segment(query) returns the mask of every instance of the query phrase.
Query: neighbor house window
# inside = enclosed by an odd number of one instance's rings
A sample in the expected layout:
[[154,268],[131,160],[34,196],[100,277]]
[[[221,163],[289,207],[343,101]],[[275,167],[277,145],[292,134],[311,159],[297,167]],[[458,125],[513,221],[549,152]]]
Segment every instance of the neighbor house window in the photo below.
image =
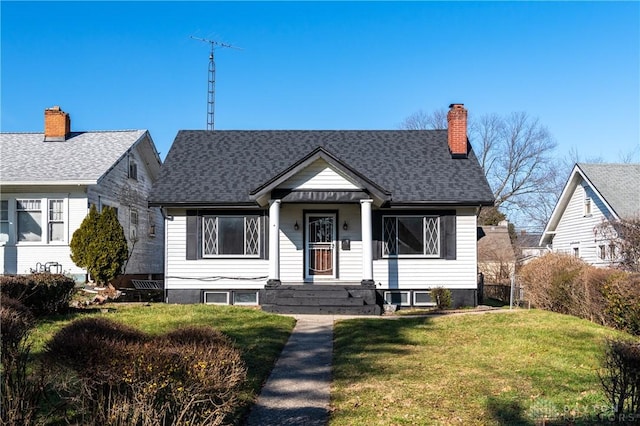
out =
[[202,220],[202,244],[204,257],[223,256],[259,256],[260,252],[260,224],[259,217],[255,216],[205,216]]
[[128,177],[132,179],[137,180],[137,164],[133,158],[129,158],[129,168]]
[[611,260],[616,259],[617,255],[616,251],[617,252],[615,243],[610,243],[609,246],[609,255]]
[[383,218],[383,255],[390,256],[417,256],[438,257],[440,254],[440,222],[438,217],[420,216],[387,216]]
[[149,236],[153,237],[156,235],[156,231],[155,216],[153,211],[149,209],[148,214],[148,232]]
[[49,199],[48,214],[48,235],[49,241],[64,241],[64,220],[63,209],[64,201],[61,199]]
[[9,233],[8,208],[8,200],[0,200],[0,243],[8,241]]
[[137,210],[133,209],[131,209],[130,214],[130,237],[133,241],[137,238],[138,218],[138,214]]
[[41,200],[37,199],[18,199],[16,202],[17,228],[17,237],[18,241],[29,242],[40,242],[42,239],[42,217]]
[[599,253],[599,258],[603,260],[606,258],[606,250],[605,245],[599,245],[598,249]]
[[592,214],[592,202],[591,198],[587,197],[584,202],[584,216],[588,216]]
[[577,247],[575,247],[571,250],[573,250],[573,256],[575,257],[579,257],[579,248]]

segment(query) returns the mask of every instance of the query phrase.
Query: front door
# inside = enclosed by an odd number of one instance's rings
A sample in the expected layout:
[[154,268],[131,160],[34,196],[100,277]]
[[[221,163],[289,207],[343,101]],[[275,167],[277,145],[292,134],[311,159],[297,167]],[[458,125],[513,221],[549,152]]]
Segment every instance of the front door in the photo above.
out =
[[335,278],[336,244],[336,230],[335,226],[336,218],[336,214],[318,213],[310,213],[306,215],[306,237],[305,245],[306,249],[305,264],[305,279],[310,280]]

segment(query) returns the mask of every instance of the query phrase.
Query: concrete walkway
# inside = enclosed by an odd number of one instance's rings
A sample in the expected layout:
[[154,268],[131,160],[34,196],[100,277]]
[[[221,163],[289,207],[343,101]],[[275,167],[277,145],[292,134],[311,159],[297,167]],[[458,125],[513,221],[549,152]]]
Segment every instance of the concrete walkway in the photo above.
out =
[[277,362],[259,396],[248,418],[247,426],[292,425],[327,425],[329,413],[334,316],[328,315],[301,315],[296,317],[297,323]]
[[[333,325],[336,320],[352,318],[373,318],[394,320],[408,317],[394,316],[305,315],[294,315],[297,322],[278,360],[249,415],[246,426],[266,426],[287,425],[322,426],[328,424],[329,414],[333,342]],[[513,311],[489,309],[478,309],[444,313],[435,315],[461,315],[509,312]]]

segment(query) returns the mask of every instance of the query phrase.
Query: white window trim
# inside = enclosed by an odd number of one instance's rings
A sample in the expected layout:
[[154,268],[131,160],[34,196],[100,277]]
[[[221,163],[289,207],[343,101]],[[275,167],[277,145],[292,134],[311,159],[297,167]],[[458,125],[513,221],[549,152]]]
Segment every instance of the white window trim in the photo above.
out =
[[138,180],[138,172],[137,163],[135,159],[131,156],[128,157],[127,171],[127,175],[129,179]]
[[[69,244],[69,207],[68,196],[64,194],[30,194],[17,194],[13,197],[7,199],[9,207],[9,241],[4,243],[0,243],[0,245],[9,244],[19,246],[63,246]],[[35,200],[40,201],[41,227],[40,241],[20,241],[18,238],[18,218],[19,212],[35,210],[24,210],[18,209],[18,201],[23,201],[26,200]],[[51,241],[49,238],[49,225],[51,222],[49,218],[49,202],[52,200],[62,200],[62,207],[63,239],[59,241]],[[60,223],[59,220],[54,222]]]
[[584,217],[588,217],[592,216],[593,212],[593,207],[592,198],[585,195],[583,209],[583,215]]
[[0,246],[3,246],[10,243],[12,241],[11,232],[11,215],[10,208],[11,204],[9,199],[1,199],[0,202],[2,202],[6,203],[6,211],[7,219],[5,220],[1,219],[1,215],[0,218],[0,223],[6,223],[7,225],[7,240],[5,241],[0,241]]
[[[212,259],[213,258],[260,258],[261,246],[262,241],[261,234],[261,221],[259,220],[259,216],[255,215],[244,216],[240,215],[204,215],[201,219],[201,225],[200,225],[202,240],[201,248],[202,252],[202,258]],[[244,254],[207,254],[205,251],[206,242],[204,236],[204,232],[205,220],[209,219],[213,219],[217,221],[219,217],[228,218],[244,218],[244,223],[243,238]],[[258,232],[257,250],[257,254],[246,254],[247,232],[247,217],[254,217],[258,218],[257,223],[257,234]],[[218,252],[219,250],[219,244],[218,246]]]
[[414,291],[413,294],[413,305],[416,306],[437,306],[437,303],[433,301],[431,302],[417,302],[417,297],[415,297],[419,294],[427,294],[431,295],[431,291],[429,290],[425,290],[423,291]]
[[[203,297],[203,303],[209,305],[229,305],[230,303],[230,292],[226,291],[205,291]],[[206,302],[207,298],[207,294],[225,294],[226,296],[226,303],[222,303]]]
[[[259,305],[259,291],[249,290],[237,290],[233,291],[233,305],[239,305],[254,306]],[[254,293],[256,298],[256,302],[236,302],[235,298],[236,294],[237,293]]]
[[402,303],[392,303],[390,304],[401,306],[410,306],[411,302],[410,292],[408,291],[392,290],[387,290],[389,291],[384,291],[383,298],[385,304],[387,304],[387,295],[390,294],[405,294],[406,296],[407,303],[406,304]]
[[[436,259],[441,258],[441,225],[440,216],[424,215],[384,215],[382,221],[383,253],[382,258],[388,259],[391,258],[423,258]],[[397,218],[401,218],[423,218],[423,223],[422,227],[423,233],[423,254],[402,254],[398,253],[394,254],[384,254],[385,232],[384,223],[386,218],[396,218],[396,250],[398,238],[397,231]],[[425,254],[426,248],[426,227],[424,221],[427,219],[436,219],[438,238],[437,237],[438,245],[437,254]]]
[[[47,232],[46,239],[47,244],[65,244],[67,239],[66,236],[67,222],[65,219],[65,213],[67,209],[65,198],[58,198],[53,197],[46,199],[46,216],[47,220],[46,227]],[[62,223],[63,232],[62,230],[63,237],[62,240],[50,240],[50,235],[49,237],[51,223]],[[50,203],[53,201],[61,201],[62,209],[61,216],[62,214],[62,220],[52,220],[50,216],[51,211],[50,208],[51,208]]]

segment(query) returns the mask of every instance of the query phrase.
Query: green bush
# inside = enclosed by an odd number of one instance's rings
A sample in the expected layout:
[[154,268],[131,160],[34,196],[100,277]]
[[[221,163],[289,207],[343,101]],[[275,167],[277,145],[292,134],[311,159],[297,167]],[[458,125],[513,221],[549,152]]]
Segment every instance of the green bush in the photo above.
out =
[[193,327],[177,330],[162,336],[149,336],[127,326],[100,318],[87,318],[73,323],[60,330],[47,345],[46,358],[52,369],[59,368],[72,370],[78,379],[78,383],[59,387],[60,394],[73,410],[75,417],[69,421],[90,425],[114,425],[203,424],[211,425],[222,424],[228,414],[232,413],[237,402],[239,389],[246,377],[246,370],[240,353],[222,333],[208,327]]
[[127,243],[123,228],[118,221],[116,213],[113,208],[105,206],[102,213],[98,213],[93,204],[89,213],[80,226],[74,233],[70,244],[71,258],[77,266],[85,268],[97,283],[108,283],[121,274],[129,255]]
[[441,287],[431,288],[431,298],[436,301],[437,309],[447,309],[451,307],[452,300],[451,291],[448,289]]
[[66,312],[69,306],[69,303],[73,294],[75,283],[73,279],[60,274],[38,273],[29,275],[12,275],[0,276],[0,292],[3,296],[15,299],[19,301],[37,315],[46,315]]

